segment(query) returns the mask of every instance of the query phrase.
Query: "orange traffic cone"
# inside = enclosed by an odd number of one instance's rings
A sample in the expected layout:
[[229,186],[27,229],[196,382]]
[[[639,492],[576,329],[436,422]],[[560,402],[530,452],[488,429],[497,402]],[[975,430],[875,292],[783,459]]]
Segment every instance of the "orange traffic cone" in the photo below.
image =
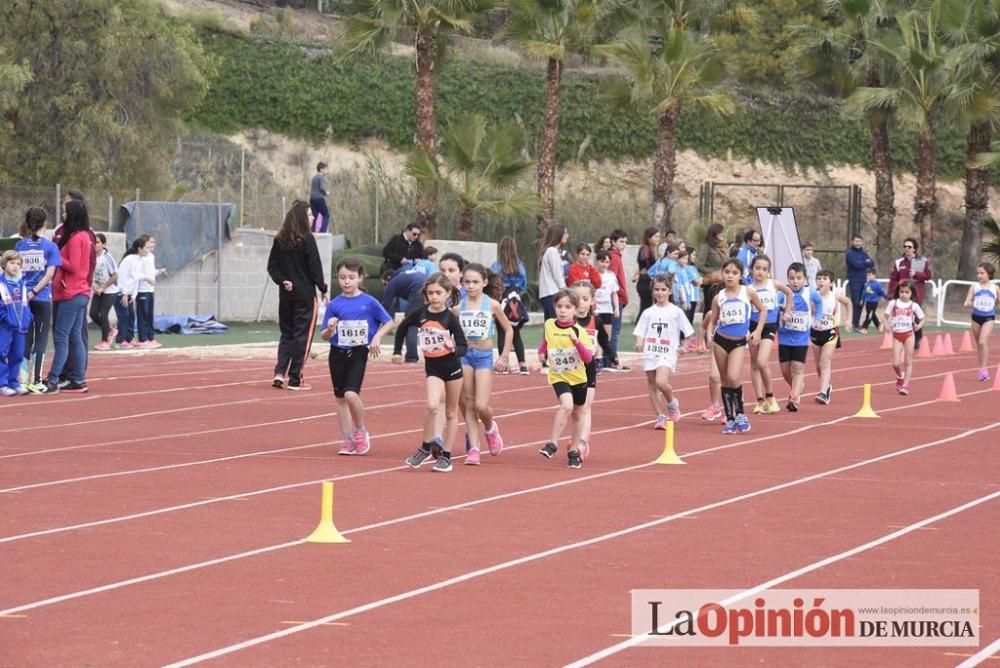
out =
[[891,331],[886,331],[884,335],[880,350],[892,349],[893,346],[892,341],[893,339]]
[[945,376],[938,401],[946,402],[959,402],[960,400],[958,396],[953,375],[950,371]]
[[950,333],[943,334],[944,346],[944,355],[954,355],[955,353],[953,347]]
[[970,333],[967,329],[963,334],[958,351],[959,352],[973,352],[975,351],[970,334]]
[[918,358],[931,358],[931,346],[930,337],[924,337],[918,350],[916,356]]
[[996,391],[1000,391],[1000,365],[999,363],[994,375],[994,382],[992,386],[992,390]]
[[943,339],[941,334],[938,334],[935,339],[931,352],[932,356],[945,356]]

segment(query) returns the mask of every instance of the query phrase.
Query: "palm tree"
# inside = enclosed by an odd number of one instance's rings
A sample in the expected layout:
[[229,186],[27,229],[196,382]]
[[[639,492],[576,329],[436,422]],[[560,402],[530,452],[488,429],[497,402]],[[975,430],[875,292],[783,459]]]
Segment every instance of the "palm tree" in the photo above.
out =
[[969,66],[962,60],[969,57],[968,48],[951,48],[939,37],[941,2],[934,2],[929,8],[896,13],[897,31],[886,31],[868,43],[886,58],[894,73],[894,84],[883,88],[860,87],[847,99],[847,112],[861,115],[874,110],[891,111],[902,126],[915,130],[918,134],[917,161],[917,185],[914,203],[914,224],[919,230],[921,247],[929,253],[933,247],[934,217],[937,211],[935,160],[936,129],[939,123],[952,121],[956,116],[956,102],[968,94],[968,90],[958,90],[955,83],[969,81],[962,71]]
[[[899,4],[890,0],[830,0],[826,19],[821,26],[799,26],[795,27],[797,58],[800,74],[810,80],[832,83],[835,94],[846,97],[859,87],[882,88],[889,80],[891,73],[881,52],[868,44],[882,30],[891,29],[894,22],[894,11]],[[891,113],[885,109],[870,109],[863,114],[869,132],[875,188],[876,240],[877,267],[888,267],[893,259],[892,234],[896,212],[894,204],[894,179],[890,151],[890,127]]]
[[[457,31],[470,33],[473,28],[472,17],[492,7],[492,0],[357,0],[355,10],[346,21],[344,34],[338,45],[346,57],[386,49],[396,34],[403,31],[412,31],[415,54],[416,80],[415,100],[416,146],[430,155],[436,154],[436,128],[434,105],[434,71],[450,34]],[[436,227],[437,204],[431,193],[419,188],[417,196],[417,221],[431,237]]]
[[1000,263],[1000,227],[995,220],[989,219],[985,219],[981,229],[989,235],[989,239],[982,244],[981,249],[984,256],[995,264]]
[[661,34],[663,46],[655,51],[639,29],[627,31],[619,42],[596,47],[595,51],[626,68],[629,74],[628,80],[617,79],[607,85],[605,93],[617,107],[630,108],[653,115],[657,120],[657,145],[653,168],[652,200],[653,208],[652,224],[665,231],[671,227],[676,167],[677,136],[681,108],[686,105],[699,106],[719,115],[732,114],[736,106],[728,94],[717,89],[724,77],[724,70],[709,39],[671,25]]
[[444,194],[458,201],[460,212],[459,240],[470,240],[473,235],[475,218],[478,213],[490,213],[509,218],[536,215],[542,211],[542,205],[533,191],[517,187],[534,164],[523,158],[524,137],[522,129],[511,122],[491,129],[482,115],[476,115],[461,123],[448,125],[443,139],[444,147],[441,164],[429,153],[418,148],[409,156],[404,170],[428,191]]
[[542,132],[537,163],[537,192],[544,208],[536,221],[540,237],[555,218],[555,197],[556,152],[558,140],[562,75],[569,52],[586,48],[591,44],[599,16],[597,0],[511,0],[511,15],[504,32],[504,37],[520,44],[528,56],[546,61],[546,78]]

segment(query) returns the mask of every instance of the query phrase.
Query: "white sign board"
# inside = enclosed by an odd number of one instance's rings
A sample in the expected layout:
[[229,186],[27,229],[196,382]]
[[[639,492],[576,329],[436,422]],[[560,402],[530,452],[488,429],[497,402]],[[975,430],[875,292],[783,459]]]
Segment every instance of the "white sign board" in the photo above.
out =
[[793,209],[789,207],[757,207],[757,214],[761,228],[765,254],[771,258],[772,264],[772,276],[779,281],[785,281],[788,267],[792,262],[803,262],[801,246],[794,215]]

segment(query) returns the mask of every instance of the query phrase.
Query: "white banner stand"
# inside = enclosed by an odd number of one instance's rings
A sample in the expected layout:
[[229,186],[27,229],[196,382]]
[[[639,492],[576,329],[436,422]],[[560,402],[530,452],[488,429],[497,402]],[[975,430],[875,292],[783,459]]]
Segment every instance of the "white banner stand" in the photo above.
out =
[[764,252],[772,260],[772,278],[784,282],[787,276],[787,268],[792,262],[803,262],[800,241],[793,209],[789,207],[756,207],[758,218],[761,227]]

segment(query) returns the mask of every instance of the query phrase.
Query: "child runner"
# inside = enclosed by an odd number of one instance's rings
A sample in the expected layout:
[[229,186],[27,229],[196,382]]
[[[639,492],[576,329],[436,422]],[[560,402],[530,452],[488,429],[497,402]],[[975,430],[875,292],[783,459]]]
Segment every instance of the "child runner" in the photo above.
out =
[[761,312],[767,311],[756,291],[752,287],[743,285],[743,268],[739,260],[729,259],[722,264],[723,287],[713,301],[708,320],[708,328],[717,324],[713,340],[713,355],[720,371],[722,400],[727,420],[723,428],[723,434],[750,432],[751,426],[744,413],[741,375],[743,361],[748,340],[752,344],[758,343],[767,317],[759,319],[755,331],[750,332],[750,310],[752,306]]
[[597,335],[599,327],[594,311],[596,290],[589,281],[578,281],[573,287],[579,299],[579,304],[576,315],[576,322],[590,336],[592,359],[586,364],[587,384],[587,398],[582,413],[583,428],[579,448],[580,455],[582,460],[587,459],[590,449],[590,439],[592,420],[592,405],[595,397],[598,371],[597,342]]
[[596,254],[596,265],[601,277],[601,287],[596,290],[595,297],[595,310],[598,323],[598,339],[602,352],[602,357],[598,360],[600,368],[605,368],[609,370],[617,370],[619,363],[616,351],[612,349],[610,342],[613,320],[620,316],[620,310],[618,292],[618,281],[616,275],[610,269],[610,253],[606,250],[598,250]]
[[567,286],[571,287],[576,283],[580,281],[587,281],[591,283],[595,289],[601,287],[602,280],[599,269],[591,264],[591,247],[585,243],[579,243],[576,248],[576,261],[569,265],[566,281]]
[[[480,465],[480,443],[478,423],[482,422],[490,455],[498,456],[504,447],[497,423],[493,418],[490,403],[494,370],[503,373],[507,371],[510,347],[513,336],[512,327],[499,302],[484,292],[492,280],[494,292],[501,290],[500,276],[489,271],[480,264],[473,263],[466,266],[462,276],[467,295],[461,299],[458,308],[459,320],[468,345],[467,351],[461,358],[463,377],[463,392],[467,448],[465,465]],[[494,320],[504,332],[504,347],[495,363],[493,357]]]
[[583,466],[579,447],[584,438],[584,416],[588,393],[586,364],[592,359],[592,343],[586,331],[577,324],[575,318],[579,303],[579,298],[575,290],[563,288],[553,295],[553,307],[557,317],[546,320],[544,327],[544,336],[538,351],[539,359],[549,358],[548,379],[556,394],[559,404],[553,423],[551,438],[539,451],[545,458],[552,458],[557,452],[557,443],[569,419],[572,418],[572,433],[568,451],[568,468],[578,469]]
[[[774,397],[769,362],[776,335],[779,316],[777,294],[782,293],[785,297],[785,313],[790,312],[792,305],[792,293],[788,286],[770,278],[771,262],[768,256],[758,253],[752,261],[750,274],[752,287],[756,290],[762,302],[767,309],[766,320],[759,343],[750,345],[751,379],[756,399],[754,414],[772,414],[779,413],[780,409]],[[756,329],[761,314],[755,309],[751,309],[750,329]]]
[[886,305],[885,314],[893,335],[893,353],[892,364],[896,377],[896,391],[902,395],[908,395],[911,375],[915,340],[915,332],[923,326],[924,313],[920,305],[911,300],[915,290],[912,280],[905,279],[896,284],[894,298]]
[[90,318],[101,330],[101,341],[95,345],[95,350],[106,351],[117,334],[117,330],[110,325],[109,313],[118,296],[119,290],[117,283],[118,275],[117,263],[106,247],[107,243],[105,234],[97,233],[95,246],[96,262],[93,281],[93,295],[90,307]]
[[876,277],[876,270],[873,268],[869,268],[866,273],[867,280],[863,289],[863,298],[865,310],[865,318],[861,327],[860,332],[866,335],[869,324],[874,324],[875,328],[881,332],[882,326],[877,314],[877,309],[880,299],[884,299],[888,301],[889,298],[881,284]]
[[817,274],[817,290],[823,303],[823,310],[817,312],[813,320],[810,336],[811,341],[817,348],[815,356],[816,369],[821,390],[815,397],[817,403],[830,404],[832,392],[831,376],[832,370],[832,360],[835,349],[841,347],[839,335],[839,327],[841,320],[840,305],[846,307],[846,315],[844,319],[844,327],[849,333],[852,329],[851,321],[852,305],[850,299],[843,295],[838,295],[833,291],[832,284],[835,277],[831,270],[821,269]]
[[[436,273],[427,278],[424,289],[425,307],[403,318],[395,334],[392,363],[402,364],[401,352],[407,329],[418,326],[419,347],[425,357],[427,404],[422,445],[405,461],[410,467],[416,469],[433,456],[436,460],[433,470],[437,472],[452,472],[451,448],[458,426],[458,414],[462,388],[463,374],[460,359],[467,351],[467,344],[458,317],[445,305],[449,299],[458,304],[460,298],[459,291],[443,273]],[[445,415],[443,435],[436,434],[438,421],[437,417],[442,411]]]
[[22,257],[17,251],[9,250],[4,252],[0,261],[2,272],[0,276],[0,395],[5,396],[23,395],[29,393],[19,379],[24,357],[25,335],[29,330],[33,319],[28,296],[30,291],[22,274]]
[[991,282],[995,275],[995,268],[993,264],[985,262],[978,265],[976,274],[977,284],[970,286],[965,303],[966,308],[972,306],[972,333],[977,345],[978,358],[980,367],[978,377],[979,381],[989,381],[990,377],[987,367],[989,337],[993,329],[998,298],[998,287]]
[[337,264],[336,271],[341,293],[327,304],[322,325],[321,338],[331,343],[328,360],[331,379],[338,408],[337,412],[344,442],[338,455],[364,455],[370,451],[370,437],[365,425],[365,413],[360,394],[369,354],[373,357],[379,357],[382,337],[393,325],[393,319],[376,299],[359,289],[365,277],[363,265],[356,258],[346,257]]
[[787,272],[788,285],[791,296],[791,309],[788,308],[788,298],[784,292],[778,294],[778,307],[786,309],[778,328],[778,355],[783,378],[790,388],[788,401],[785,408],[792,413],[798,411],[801,394],[804,388],[804,369],[809,347],[809,333],[813,313],[822,314],[823,303],[818,292],[807,286],[806,268],[802,263],[794,262],[789,265]]
[[649,398],[656,416],[654,429],[665,430],[667,419],[677,423],[681,416],[679,403],[669,382],[669,374],[676,371],[677,354],[682,335],[689,337],[695,333],[693,328],[682,310],[670,302],[672,282],[670,274],[657,274],[652,280],[653,305],[642,313],[634,329],[635,351],[643,353],[643,368],[646,375]]
[[31,393],[40,393],[43,388],[42,369],[49,336],[49,329],[53,319],[51,282],[57,267],[61,266],[62,260],[58,246],[43,235],[47,220],[47,215],[44,209],[33,207],[27,210],[21,232],[22,237],[14,247],[22,256],[22,272],[28,292],[29,307],[34,319],[25,339],[23,370],[18,379]]

